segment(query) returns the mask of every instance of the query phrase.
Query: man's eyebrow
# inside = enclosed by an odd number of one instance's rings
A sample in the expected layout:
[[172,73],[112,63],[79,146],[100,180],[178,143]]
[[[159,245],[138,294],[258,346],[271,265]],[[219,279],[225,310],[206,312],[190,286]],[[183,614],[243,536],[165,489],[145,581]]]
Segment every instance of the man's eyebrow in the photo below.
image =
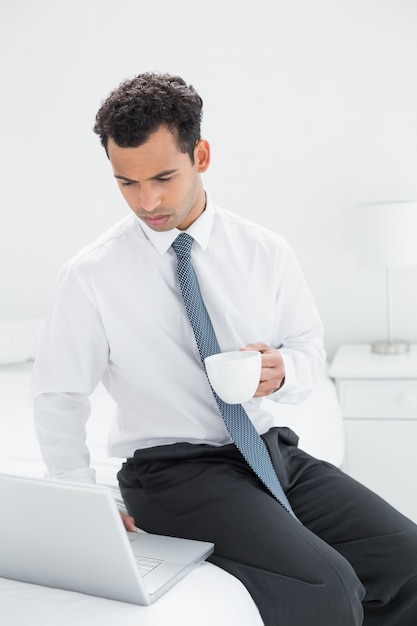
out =
[[[162,171],[155,175],[149,178],[148,180],[156,180],[164,177],[169,176],[177,172],[179,170],[175,169],[168,169],[170,170],[166,170]],[[116,174],[115,173],[114,177],[119,180],[123,180],[123,181],[132,183],[136,183],[139,181],[131,179],[122,175]]]
[[138,181],[136,181],[128,178],[121,175],[115,174],[114,177],[119,180],[122,180],[126,182],[130,182],[133,183]]
[[153,180],[169,176],[177,172],[178,170],[174,168],[175,169],[171,169],[163,171],[150,178],[150,180]]

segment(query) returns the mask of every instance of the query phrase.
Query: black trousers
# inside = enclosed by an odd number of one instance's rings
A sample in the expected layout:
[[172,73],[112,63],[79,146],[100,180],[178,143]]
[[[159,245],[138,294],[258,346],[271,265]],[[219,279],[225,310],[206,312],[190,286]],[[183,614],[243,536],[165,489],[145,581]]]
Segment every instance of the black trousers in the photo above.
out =
[[288,428],[274,428],[263,436],[280,480],[299,521],[293,519],[264,488],[233,444],[220,447],[182,443],[139,450],[124,463],[118,475],[121,492],[128,510],[141,528],[152,532],[215,542],[215,551],[210,560],[242,581],[254,599],[266,626],[417,626],[417,526],[395,510],[383,500],[330,464],[315,459],[298,449],[296,435]]

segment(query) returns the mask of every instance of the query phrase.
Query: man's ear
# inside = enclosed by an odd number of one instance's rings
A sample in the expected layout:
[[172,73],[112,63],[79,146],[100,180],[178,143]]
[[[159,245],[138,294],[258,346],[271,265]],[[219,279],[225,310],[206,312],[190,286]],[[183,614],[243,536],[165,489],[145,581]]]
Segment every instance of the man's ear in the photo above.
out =
[[196,145],[194,151],[195,164],[199,173],[204,173],[208,169],[210,162],[210,146],[207,140],[201,138]]

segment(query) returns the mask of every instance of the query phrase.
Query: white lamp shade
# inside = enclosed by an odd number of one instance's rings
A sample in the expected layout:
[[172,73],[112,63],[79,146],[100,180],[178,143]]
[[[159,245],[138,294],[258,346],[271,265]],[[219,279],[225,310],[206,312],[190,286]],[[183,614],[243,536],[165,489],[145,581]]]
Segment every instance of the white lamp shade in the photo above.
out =
[[417,201],[399,201],[391,202],[361,204],[357,205],[354,212],[353,239],[357,264],[389,267],[398,266],[417,265]]

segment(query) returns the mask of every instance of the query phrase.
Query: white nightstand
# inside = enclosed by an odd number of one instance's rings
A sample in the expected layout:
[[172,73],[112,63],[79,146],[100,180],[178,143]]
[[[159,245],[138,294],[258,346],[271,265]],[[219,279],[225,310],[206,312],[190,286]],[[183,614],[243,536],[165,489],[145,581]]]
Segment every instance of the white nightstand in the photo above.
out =
[[330,366],[329,375],[335,380],[344,419],[346,442],[344,469],[347,473],[373,490],[417,523],[417,345],[412,346],[410,352],[402,355],[380,355],[372,353],[369,345],[347,345],[339,348]]

